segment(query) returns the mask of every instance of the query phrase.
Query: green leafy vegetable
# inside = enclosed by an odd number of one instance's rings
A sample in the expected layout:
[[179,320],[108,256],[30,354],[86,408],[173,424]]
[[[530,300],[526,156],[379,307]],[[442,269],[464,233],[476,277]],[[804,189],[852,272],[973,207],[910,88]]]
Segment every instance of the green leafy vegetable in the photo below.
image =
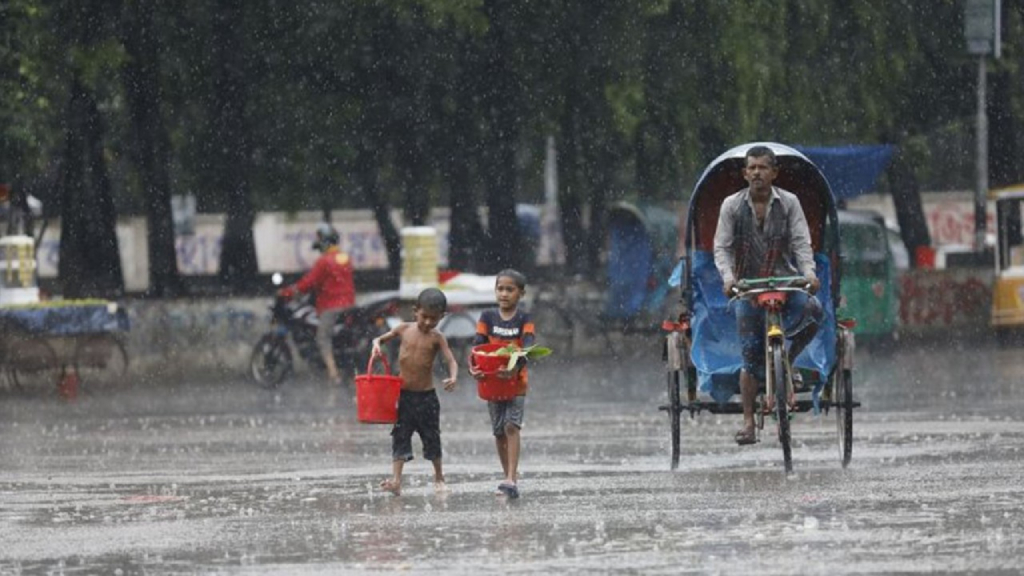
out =
[[532,359],[544,357],[550,355],[553,351],[549,348],[537,345],[533,345],[525,348],[520,348],[514,344],[510,344],[490,353],[490,355],[499,356],[509,356],[509,361],[505,370],[512,370],[515,366],[520,358],[524,358]]

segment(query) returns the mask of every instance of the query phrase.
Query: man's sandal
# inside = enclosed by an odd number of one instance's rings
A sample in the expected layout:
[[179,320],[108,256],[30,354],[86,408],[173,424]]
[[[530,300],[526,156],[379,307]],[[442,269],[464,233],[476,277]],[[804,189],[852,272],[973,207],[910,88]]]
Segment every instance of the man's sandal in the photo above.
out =
[[735,440],[738,445],[749,445],[757,442],[755,429],[746,429],[746,428],[739,431],[735,434]]

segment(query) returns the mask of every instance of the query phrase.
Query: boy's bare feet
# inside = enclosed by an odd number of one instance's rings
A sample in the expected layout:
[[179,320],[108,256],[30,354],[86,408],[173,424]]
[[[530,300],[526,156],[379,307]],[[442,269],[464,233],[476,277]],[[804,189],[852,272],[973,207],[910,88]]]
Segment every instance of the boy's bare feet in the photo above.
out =
[[434,486],[434,492],[437,494],[445,494],[450,493],[450,489],[449,489],[444,481],[435,481]]
[[396,496],[400,495],[401,491],[401,485],[392,479],[385,479],[380,482],[379,487],[384,491],[390,492]]

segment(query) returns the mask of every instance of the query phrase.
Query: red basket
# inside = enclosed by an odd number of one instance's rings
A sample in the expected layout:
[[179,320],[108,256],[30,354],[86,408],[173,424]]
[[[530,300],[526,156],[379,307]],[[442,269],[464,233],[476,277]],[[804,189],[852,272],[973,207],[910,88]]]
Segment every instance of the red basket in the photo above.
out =
[[508,364],[508,356],[487,356],[482,353],[495,351],[508,345],[500,343],[478,345],[472,349],[472,360],[477,369],[485,373],[484,377],[478,380],[478,395],[481,399],[489,401],[505,401],[515,398],[519,392],[519,385],[518,378],[499,378],[496,373]]
[[372,374],[374,356],[370,357],[365,374],[355,376],[357,413],[358,421],[365,423],[378,423],[389,424],[397,421],[397,405],[403,381],[402,377],[390,375],[390,367],[386,358],[382,356],[376,356],[384,364],[385,374]]

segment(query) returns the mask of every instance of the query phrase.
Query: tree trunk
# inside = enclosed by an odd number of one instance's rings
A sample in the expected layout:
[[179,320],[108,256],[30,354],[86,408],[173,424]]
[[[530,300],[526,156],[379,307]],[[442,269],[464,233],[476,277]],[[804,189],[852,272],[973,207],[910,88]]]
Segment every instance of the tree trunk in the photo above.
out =
[[907,154],[899,147],[888,170],[888,177],[897,219],[903,241],[911,256],[911,260],[913,265],[917,248],[930,245],[931,241],[921,201],[919,183],[910,164]]
[[1018,123],[1013,111],[1013,101],[1016,90],[1009,72],[1004,68],[990,72],[991,86],[991,95],[988,106],[990,132],[989,149],[990,153],[989,160],[991,188],[1007,186],[1021,181],[1024,177],[1020,160],[1021,155],[1018,145]]
[[491,142],[492,158],[487,167],[487,190],[489,253],[487,261],[491,263],[492,273],[504,268],[521,268],[523,263],[522,238],[516,213],[516,201],[517,193],[514,136],[518,131],[512,126],[507,113],[499,112],[495,122],[503,127],[498,129]]
[[218,0],[213,24],[212,58],[215,62],[213,105],[211,115],[216,143],[213,147],[213,186],[216,192],[222,195],[227,212],[221,248],[219,276],[222,283],[233,292],[248,291],[256,285],[258,270],[252,227],[255,218],[249,179],[252,139],[246,117],[247,100],[245,54],[241,39],[243,4],[241,0]]
[[614,180],[614,174],[616,167],[616,156],[611,148],[613,137],[609,133],[612,122],[611,111],[604,96],[602,74],[595,71],[587,75],[587,87],[584,92],[589,96],[581,105],[585,115],[581,125],[586,126],[583,153],[587,187],[586,197],[590,206],[589,232],[586,236],[585,256],[587,268],[592,276],[601,269],[600,258],[605,245],[607,199]]
[[484,262],[489,263],[490,273],[505,268],[522,268],[522,237],[516,213],[517,191],[517,165],[515,152],[520,132],[517,114],[521,91],[510,62],[512,43],[505,28],[514,20],[514,12],[505,11],[500,2],[489,6],[492,24],[485,42],[487,52],[484,61],[482,78],[489,78],[481,101],[487,129],[485,138],[486,148],[481,169],[486,188],[486,201],[488,209],[487,252]]
[[103,155],[103,129],[98,109],[94,98],[75,72],[72,81],[66,119],[66,134],[60,186],[61,210],[61,241],[59,251],[59,276],[64,298],[115,297],[123,296],[124,288],[116,230],[116,211],[112,200],[110,184]]
[[[479,246],[485,237],[479,218],[473,191],[469,166],[462,154],[451,154],[452,160],[449,173],[451,185],[450,198],[450,219],[448,264],[450,268],[458,270],[474,270],[478,267],[481,257]],[[464,144],[457,148],[465,150]]]
[[405,190],[403,210],[406,222],[413,226],[426,226],[430,208],[429,177],[423,150],[423,140],[418,134],[419,129],[415,120],[411,125],[407,124],[399,127],[399,131],[407,135],[406,139],[401,137],[396,155],[398,163],[397,169],[400,171]]
[[161,117],[161,101],[159,83],[159,53],[153,22],[154,0],[130,0],[128,5],[123,37],[129,58],[125,66],[124,81],[135,144],[134,155],[144,194],[148,224],[149,294],[160,297],[175,296],[183,291],[178,271],[168,169],[169,139]]
[[[452,269],[464,271],[476,271],[483,260],[481,245],[486,239],[479,215],[476,189],[473,177],[473,165],[480,165],[480,149],[479,132],[474,118],[480,113],[475,103],[475,95],[480,88],[477,58],[469,58],[463,63],[453,87],[456,113],[450,115],[445,121],[450,130],[445,132],[448,139],[440,145],[449,151],[439,157],[444,180],[448,183],[449,193],[450,222],[448,248],[448,266]],[[473,47],[467,42],[462,45],[462,51],[468,54]]]
[[[583,225],[583,203],[581,191],[583,187],[577,115],[576,109],[568,107],[563,113],[561,130],[564,140],[563,145],[558,148],[562,152],[559,157],[560,175],[560,184],[558,192],[559,212],[565,246],[567,272],[574,274],[583,273],[585,266],[585,238],[586,232]],[[568,102],[575,101],[571,95]]]
[[397,285],[400,276],[402,263],[401,254],[401,238],[391,218],[388,205],[380,195],[378,175],[377,174],[379,159],[375,153],[367,148],[368,144],[364,141],[355,161],[356,177],[365,200],[370,206],[379,231],[383,239],[388,260],[389,282]]

